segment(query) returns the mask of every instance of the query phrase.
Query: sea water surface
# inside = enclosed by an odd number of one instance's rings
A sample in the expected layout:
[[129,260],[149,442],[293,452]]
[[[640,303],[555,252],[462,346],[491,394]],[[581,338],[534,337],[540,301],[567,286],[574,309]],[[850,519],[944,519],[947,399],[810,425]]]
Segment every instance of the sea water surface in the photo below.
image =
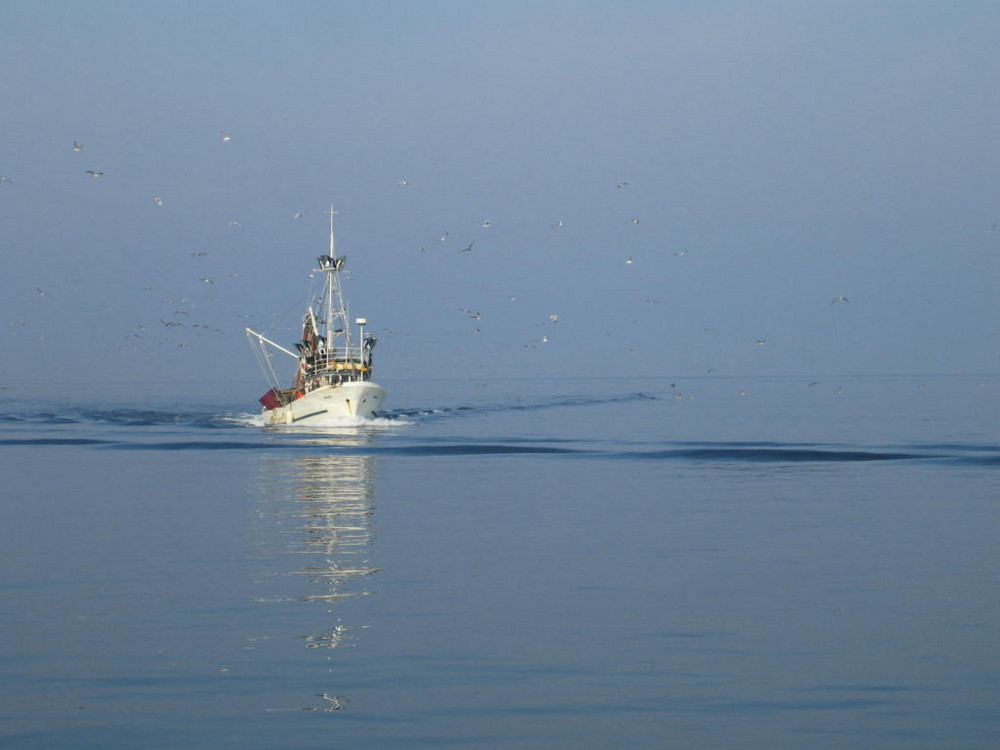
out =
[[389,381],[389,410],[377,421],[322,430],[261,428],[251,387],[222,399],[200,389],[84,390],[64,399],[12,387],[0,391],[0,466],[3,478],[0,746],[29,749],[235,748],[995,748],[1000,720],[1000,377]]

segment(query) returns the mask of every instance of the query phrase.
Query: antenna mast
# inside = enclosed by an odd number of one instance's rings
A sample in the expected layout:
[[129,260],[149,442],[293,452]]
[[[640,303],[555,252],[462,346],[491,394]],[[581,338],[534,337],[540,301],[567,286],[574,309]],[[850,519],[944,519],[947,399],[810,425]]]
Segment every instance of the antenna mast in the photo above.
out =
[[334,215],[337,213],[334,209],[332,203],[328,212],[330,219],[330,234],[329,243],[330,241],[329,254],[332,260],[335,258],[334,237]]
[[338,333],[342,333],[344,337],[344,351],[349,354],[351,346],[351,334],[347,319],[346,305],[341,292],[338,272],[342,270],[344,259],[337,259],[335,253],[334,216],[336,212],[331,204],[328,214],[330,218],[329,253],[329,266],[323,269],[327,274],[324,304],[327,329],[326,333],[327,345],[332,356],[334,347],[334,340]]

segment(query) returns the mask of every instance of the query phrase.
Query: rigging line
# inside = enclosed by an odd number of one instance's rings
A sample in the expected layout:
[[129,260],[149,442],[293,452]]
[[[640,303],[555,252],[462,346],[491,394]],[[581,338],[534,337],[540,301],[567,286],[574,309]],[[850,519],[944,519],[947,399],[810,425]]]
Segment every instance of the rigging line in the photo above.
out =
[[271,359],[266,350],[264,344],[259,338],[253,337],[248,332],[247,336],[256,359],[259,366],[266,379],[272,387],[281,388],[272,364]]
[[[301,297],[297,297],[297,301],[291,303],[285,311],[272,315],[270,319],[262,328],[263,332],[279,330],[283,331],[288,330],[295,330],[300,321],[298,321],[293,325],[289,325],[283,328],[278,328],[278,323],[283,322],[292,316],[293,311],[302,309]],[[315,281],[308,286],[306,293],[306,308],[310,304],[315,293]]]

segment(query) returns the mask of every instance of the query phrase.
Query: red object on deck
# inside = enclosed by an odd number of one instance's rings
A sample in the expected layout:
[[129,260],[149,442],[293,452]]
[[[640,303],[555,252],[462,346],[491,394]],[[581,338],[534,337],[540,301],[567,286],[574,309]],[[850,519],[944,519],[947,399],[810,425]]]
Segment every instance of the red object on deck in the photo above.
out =
[[277,408],[281,405],[279,400],[277,391],[273,388],[258,399],[265,409],[272,410]]

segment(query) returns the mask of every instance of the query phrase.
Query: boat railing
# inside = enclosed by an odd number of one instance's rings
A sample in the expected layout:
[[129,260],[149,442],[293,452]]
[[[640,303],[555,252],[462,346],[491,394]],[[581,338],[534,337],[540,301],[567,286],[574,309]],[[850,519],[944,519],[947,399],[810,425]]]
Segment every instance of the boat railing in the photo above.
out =
[[370,362],[366,357],[361,347],[336,347],[328,350],[324,349],[319,350],[307,360],[311,371],[315,373],[326,371],[345,371],[364,372],[368,371]]

